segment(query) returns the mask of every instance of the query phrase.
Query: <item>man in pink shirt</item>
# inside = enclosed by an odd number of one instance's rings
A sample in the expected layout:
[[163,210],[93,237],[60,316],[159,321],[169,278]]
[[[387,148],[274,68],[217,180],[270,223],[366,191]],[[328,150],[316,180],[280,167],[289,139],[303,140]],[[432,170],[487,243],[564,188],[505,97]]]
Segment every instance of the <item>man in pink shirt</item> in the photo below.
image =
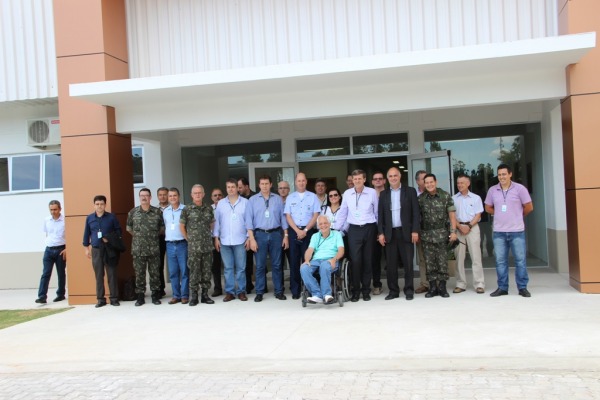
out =
[[485,200],[485,209],[489,214],[494,216],[493,225],[493,238],[496,263],[496,269],[498,280],[498,289],[489,295],[492,297],[496,297],[508,294],[508,254],[510,249],[514,257],[516,270],[515,274],[519,295],[526,297],[532,297],[526,286],[529,280],[526,266],[526,243],[524,217],[533,211],[533,204],[527,189],[522,185],[512,181],[512,169],[506,164],[500,164],[497,169],[499,184],[490,187]]

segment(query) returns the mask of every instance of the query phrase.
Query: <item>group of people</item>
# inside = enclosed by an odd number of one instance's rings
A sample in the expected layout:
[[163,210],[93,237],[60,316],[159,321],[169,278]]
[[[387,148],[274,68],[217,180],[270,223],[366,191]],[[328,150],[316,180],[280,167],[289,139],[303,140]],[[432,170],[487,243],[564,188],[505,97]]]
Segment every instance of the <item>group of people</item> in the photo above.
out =
[[[144,187],[139,192],[139,205],[128,213],[126,230],[132,237],[131,251],[135,273],[136,307],[145,304],[146,280],[148,274],[152,303],[158,305],[165,295],[164,260],[166,256],[172,294],[169,304],[215,304],[212,298],[225,294],[223,301],[246,300],[252,289],[256,290],[255,302],[261,302],[267,291],[267,255],[270,260],[274,298],[284,301],[283,254],[287,256],[290,272],[290,291],[293,299],[300,299],[302,280],[310,293],[309,303],[333,303],[330,280],[344,256],[350,259],[352,302],[369,301],[371,294],[382,294],[381,257],[385,255],[388,292],[385,300],[400,298],[398,270],[402,267],[404,274],[403,296],[411,301],[416,293],[424,293],[427,298],[437,296],[448,297],[448,249],[455,246],[458,263],[455,294],[467,290],[464,262],[467,247],[472,260],[473,284],[476,293],[486,292],[481,257],[479,222],[484,211],[493,216],[493,239],[499,288],[490,294],[494,297],[508,294],[508,251],[512,251],[515,260],[517,288],[521,296],[528,298],[524,217],[534,209],[527,188],[512,181],[512,169],[503,163],[497,169],[499,183],[490,188],[484,201],[470,190],[470,178],[464,174],[457,177],[458,192],[453,196],[437,186],[436,175],[419,170],[415,176],[417,188],[401,184],[402,171],[395,167],[373,174],[370,188],[366,184],[368,175],[362,170],[354,170],[347,178],[348,189],[342,194],[337,188],[328,188],[325,180],[317,179],[314,193],[307,189],[307,179],[304,173],[296,174],[293,194],[287,181],[278,182],[276,195],[271,177],[265,174],[258,179],[259,193],[251,192],[247,178],[231,179],[226,182],[226,197],[218,187],[211,191],[212,205],[204,204],[205,188],[197,183],[191,189],[192,202],[187,205],[181,204],[179,189],[162,187],[157,190],[158,206],[151,205],[152,192]],[[110,305],[119,306],[117,277],[116,273],[122,232],[116,216],[106,211],[106,196],[99,195],[94,198],[94,212],[87,216],[84,229],[83,243],[87,257],[91,258],[96,280],[97,308],[107,305],[103,275],[108,275]],[[65,299],[65,262],[64,219],[59,202],[53,200],[50,204],[50,216],[45,220],[46,248],[37,302],[45,303],[52,266],[56,263],[59,279],[56,301]],[[419,254],[420,286],[415,289],[412,262],[416,245]],[[215,290],[209,297],[212,276]],[[317,269],[320,273],[320,283],[313,275]],[[223,265],[224,287],[220,282]]]

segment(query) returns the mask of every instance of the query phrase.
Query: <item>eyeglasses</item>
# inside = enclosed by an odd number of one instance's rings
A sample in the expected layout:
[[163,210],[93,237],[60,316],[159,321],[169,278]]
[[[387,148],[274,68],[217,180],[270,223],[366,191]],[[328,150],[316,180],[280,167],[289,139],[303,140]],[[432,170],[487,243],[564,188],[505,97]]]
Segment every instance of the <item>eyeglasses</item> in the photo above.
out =
[[213,194],[212,197],[223,197],[223,195],[221,194]]
[[339,197],[339,194],[331,194],[327,196],[330,198],[335,197]]
[[372,180],[384,180],[384,178],[372,178]]
[[278,187],[278,190],[290,190],[290,188],[288,187]]

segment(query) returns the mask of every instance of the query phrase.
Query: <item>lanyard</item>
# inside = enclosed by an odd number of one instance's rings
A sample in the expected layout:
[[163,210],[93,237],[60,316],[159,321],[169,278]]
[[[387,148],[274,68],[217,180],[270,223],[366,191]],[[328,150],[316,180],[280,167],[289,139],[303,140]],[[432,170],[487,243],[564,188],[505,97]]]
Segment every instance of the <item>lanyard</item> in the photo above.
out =
[[96,216],[96,218],[98,225],[98,231],[101,232],[102,232],[101,225],[103,216],[100,217]]
[[506,203],[506,199],[509,191],[512,187],[512,182],[509,187],[505,192],[501,186],[502,196],[503,194],[504,203]]
[[264,199],[266,209],[268,210],[269,208],[270,194],[268,199],[267,197],[266,201],[263,196],[263,201]]
[[[364,192],[358,193],[357,193],[355,189],[356,200],[355,205],[355,209],[358,210],[358,205],[360,198],[363,193]],[[364,191],[364,188],[363,189]]]
[[[315,249],[315,252],[319,249],[322,244],[323,243],[332,236],[331,231],[329,235],[327,238],[325,238],[322,240],[319,239],[317,246]],[[323,238],[322,234],[320,234],[320,238]]]

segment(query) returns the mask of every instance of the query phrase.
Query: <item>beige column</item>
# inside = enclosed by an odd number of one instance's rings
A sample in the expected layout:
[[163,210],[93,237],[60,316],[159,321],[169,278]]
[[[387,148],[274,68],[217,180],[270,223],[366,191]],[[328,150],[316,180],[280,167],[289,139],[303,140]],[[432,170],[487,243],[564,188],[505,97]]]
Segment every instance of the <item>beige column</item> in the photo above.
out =
[[[598,221],[600,221],[600,173],[600,136],[597,131],[600,123],[600,50],[598,45],[578,63],[567,67],[568,95],[562,102],[563,137],[567,215],[570,285],[584,293],[600,293],[600,268],[598,268]],[[595,31],[600,33],[600,0],[558,0],[559,34],[572,34]]]
[[[85,217],[93,211],[93,197],[101,193],[107,197],[107,210],[116,214],[124,230],[127,212],[133,207],[133,190],[131,136],[116,133],[114,109],[93,104],[69,97],[69,84],[128,78],[128,64],[125,5],[124,0],[54,0],[55,35],[57,62],[59,115],[61,122],[62,161],[68,256],[68,296],[70,304],[92,304],[96,302],[95,281],[91,261],[85,257],[82,242]],[[120,287],[133,272],[130,254],[125,252],[119,265],[119,277]],[[125,240],[129,240],[129,235],[124,235]]]

